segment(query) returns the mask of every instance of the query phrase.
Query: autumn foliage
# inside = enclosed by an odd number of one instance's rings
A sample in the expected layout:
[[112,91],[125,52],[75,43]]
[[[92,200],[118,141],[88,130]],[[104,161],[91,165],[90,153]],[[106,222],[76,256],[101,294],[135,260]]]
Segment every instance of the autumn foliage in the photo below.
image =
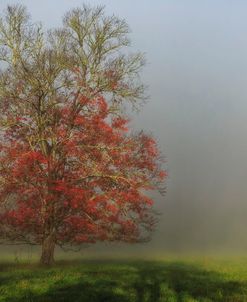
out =
[[[158,151],[154,140],[142,133],[135,135],[128,135],[127,120],[121,117],[110,118],[107,104],[103,97],[91,100],[80,96],[81,112],[74,113],[71,104],[66,104],[61,108],[55,108],[52,114],[57,116],[57,122],[52,128],[52,137],[46,141],[56,141],[56,147],[51,148],[53,152],[44,152],[38,147],[31,148],[29,142],[31,135],[28,130],[30,125],[33,121],[31,117],[22,117],[17,119],[15,125],[4,134],[4,139],[1,145],[1,162],[4,185],[1,190],[1,200],[10,195],[15,206],[8,209],[1,216],[1,220],[9,234],[15,239],[22,239],[35,243],[42,243],[45,227],[56,230],[56,244],[75,244],[100,240],[121,240],[133,242],[142,238],[143,234],[139,227],[153,228],[153,220],[149,210],[154,202],[145,195],[143,190],[156,189],[152,182],[161,182],[164,177],[164,172],[160,171],[157,162]],[[47,129],[46,138],[50,136],[49,129]],[[47,142],[47,151],[50,146]]]
[[[42,82],[37,92],[28,95],[33,86],[27,77],[19,78],[14,66],[11,67],[15,76],[12,84],[15,95],[1,95],[2,122],[0,148],[0,167],[1,171],[0,182],[0,235],[4,242],[24,243],[42,245],[42,263],[51,264],[55,246],[80,246],[85,243],[94,243],[98,241],[116,241],[135,242],[149,239],[150,233],[154,228],[156,220],[152,210],[153,202],[147,192],[158,188],[167,176],[161,167],[161,158],[155,140],[142,132],[133,134],[129,128],[129,120],[114,102],[109,100],[109,91],[117,94],[128,86],[119,75],[119,71],[108,67],[101,75],[106,89],[97,90],[98,86],[91,85],[85,79],[82,66],[73,64],[63,67],[71,80],[65,83],[62,90],[44,91]],[[58,78],[57,74],[52,86]],[[29,76],[33,74],[30,68]]]

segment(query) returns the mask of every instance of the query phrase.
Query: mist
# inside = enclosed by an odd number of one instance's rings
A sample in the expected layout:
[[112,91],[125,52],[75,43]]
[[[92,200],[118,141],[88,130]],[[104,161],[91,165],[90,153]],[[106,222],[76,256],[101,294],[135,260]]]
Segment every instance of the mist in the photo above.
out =
[[[160,212],[159,223],[150,243],[132,247],[119,245],[103,245],[103,251],[148,253],[220,251],[242,253],[247,250],[247,87],[247,21],[246,16],[247,2],[239,0],[183,1],[178,0],[134,1],[92,0],[89,5],[105,5],[106,12],[126,19],[131,29],[132,51],[140,50],[146,53],[147,64],[143,70],[142,76],[144,83],[148,85],[148,101],[138,114],[132,113],[132,124],[135,129],[143,129],[154,136],[159,142],[159,146],[166,159],[165,166],[169,175],[166,185],[167,191],[166,196],[154,195],[156,209]],[[47,28],[59,26],[64,13],[71,8],[79,6],[84,2],[78,0],[40,1],[25,0],[17,2],[26,5],[34,21],[42,21]],[[0,0],[0,11],[17,1]],[[97,252],[98,246],[89,248],[91,252]]]

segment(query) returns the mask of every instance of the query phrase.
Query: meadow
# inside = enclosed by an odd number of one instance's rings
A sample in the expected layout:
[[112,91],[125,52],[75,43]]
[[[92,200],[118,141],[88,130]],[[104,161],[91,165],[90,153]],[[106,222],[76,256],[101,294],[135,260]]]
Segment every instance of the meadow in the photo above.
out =
[[98,260],[94,259],[60,260],[51,268],[40,267],[38,264],[3,260],[0,265],[0,302],[59,302],[63,301],[112,302],[206,302],[214,301],[231,302],[242,302],[247,301],[247,258],[230,259],[201,257],[197,258],[179,258],[165,257],[161,260]]

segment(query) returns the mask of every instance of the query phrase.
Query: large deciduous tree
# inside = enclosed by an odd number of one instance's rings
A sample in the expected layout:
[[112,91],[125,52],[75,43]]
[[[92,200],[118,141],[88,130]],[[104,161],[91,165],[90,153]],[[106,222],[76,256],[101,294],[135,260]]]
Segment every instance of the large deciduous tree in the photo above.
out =
[[65,15],[62,27],[45,32],[40,24],[32,23],[24,7],[20,6],[10,6],[0,20],[0,57],[1,61],[0,88],[0,233],[3,242],[24,243],[42,246],[41,264],[51,264],[54,260],[54,246],[77,246],[102,240],[133,242],[147,240],[155,224],[155,217],[152,210],[152,200],[147,196],[147,191],[159,188],[165,177],[165,173],[161,168],[161,159],[155,140],[142,132],[133,134],[128,128],[129,122],[124,113],[123,105],[129,103],[138,108],[139,104],[143,97],[144,87],[139,81],[139,73],[144,60],[140,53],[129,55],[124,48],[129,45],[128,35],[129,29],[126,22],[114,16],[106,17],[102,7],[92,8],[87,6],[72,10]]

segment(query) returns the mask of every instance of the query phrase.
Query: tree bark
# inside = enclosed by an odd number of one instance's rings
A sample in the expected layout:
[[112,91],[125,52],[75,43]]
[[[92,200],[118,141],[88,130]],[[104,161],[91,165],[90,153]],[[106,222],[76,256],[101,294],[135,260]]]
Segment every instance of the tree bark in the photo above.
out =
[[53,234],[51,234],[44,238],[42,245],[42,252],[40,260],[40,263],[43,265],[51,266],[54,262],[54,258],[55,242],[54,238],[55,239]]

